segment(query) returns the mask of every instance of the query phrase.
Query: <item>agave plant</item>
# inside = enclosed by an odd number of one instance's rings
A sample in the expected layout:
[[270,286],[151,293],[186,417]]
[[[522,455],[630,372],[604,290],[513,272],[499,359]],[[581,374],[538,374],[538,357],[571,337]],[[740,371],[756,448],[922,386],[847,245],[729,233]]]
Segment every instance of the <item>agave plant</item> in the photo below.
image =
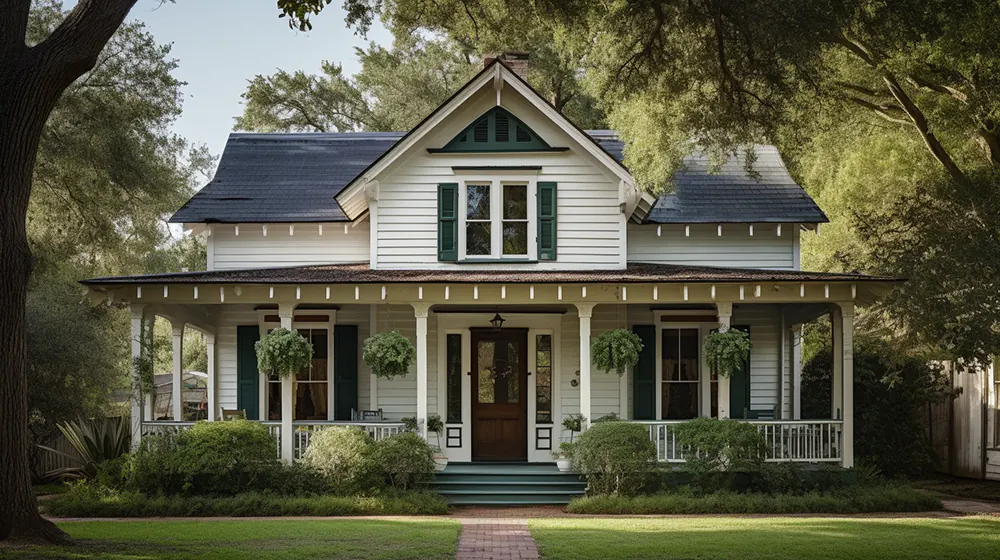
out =
[[45,474],[46,478],[91,478],[96,476],[98,465],[107,460],[117,458],[129,451],[131,436],[128,424],[119,418],[99,418],[95,419],[65,422],[58,425],[59,429],[79,456],[73,456],[59,451],[50,447],[38,445],[41,448],[69,458],[80,463],[79,466],[56,469]]

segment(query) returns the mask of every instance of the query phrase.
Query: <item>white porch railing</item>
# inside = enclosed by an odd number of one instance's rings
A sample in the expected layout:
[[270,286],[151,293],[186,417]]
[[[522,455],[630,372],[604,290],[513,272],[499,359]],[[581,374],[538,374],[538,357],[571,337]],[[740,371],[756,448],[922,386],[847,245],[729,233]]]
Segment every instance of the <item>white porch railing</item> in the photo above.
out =
[[[399,433],[404,430],[404,424],[397,422],[349,422],[327,421],[306,421],[293,423],[293,450],[295,460],[300,459],[304,454],[308,446],[313,433],[331,426],[352,426],[360,428],[375,440],[385,439]],[[195,422],[153,421],[142,422],[142,435],[163,435],[191,428]],[[266,426],[270,435],[276,440],[276,452],[280,458],[281,442],[281,421],[265,421],[260,423]]]
[[[755,425],[764,436],[767,446],[765,460],[769,462],[840,462],[842,458],[842,420],[749,420],[744,422]],[[690,454],[691,449],[685,449],[679,444],[674,428],[685,421],[635,421],[634,423],[648,426],[651,440],[656,447],[658,460],[664,462],[684,462],[686,454]]]

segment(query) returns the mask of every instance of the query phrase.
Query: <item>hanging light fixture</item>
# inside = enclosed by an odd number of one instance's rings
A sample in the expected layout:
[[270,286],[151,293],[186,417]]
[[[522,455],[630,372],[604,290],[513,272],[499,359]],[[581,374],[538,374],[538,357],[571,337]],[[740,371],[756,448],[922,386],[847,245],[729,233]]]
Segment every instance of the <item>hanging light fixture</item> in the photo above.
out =
[[505,319],[499,314],[498,310],[494,317],[490,322],[495,330],[501,330]]

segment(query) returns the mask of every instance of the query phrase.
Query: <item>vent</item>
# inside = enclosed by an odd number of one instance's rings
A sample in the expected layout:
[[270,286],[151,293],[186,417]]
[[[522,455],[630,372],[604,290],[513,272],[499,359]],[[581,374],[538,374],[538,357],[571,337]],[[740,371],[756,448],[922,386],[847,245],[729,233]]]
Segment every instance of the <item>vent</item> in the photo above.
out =
[[475,124],[473,134],[474,132],[474,142],[479,143],[485,143],[489,142],[489,132],[488,119],[484,118]]
[[509,120],[505,114],[497,113],[495,117],[495,137],[496,142],[506,143],[509,142]]
[[532,140],[531,134],[522,127],[520,126],[516,126],[516,142],[531,142]]

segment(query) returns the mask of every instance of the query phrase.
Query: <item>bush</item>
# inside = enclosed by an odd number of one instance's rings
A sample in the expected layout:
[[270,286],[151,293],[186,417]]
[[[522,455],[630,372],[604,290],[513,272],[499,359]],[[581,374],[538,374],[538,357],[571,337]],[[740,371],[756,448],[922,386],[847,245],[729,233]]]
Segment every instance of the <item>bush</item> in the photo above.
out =
[[751,490],[756,492],[774,494],[802,495],[812,492],[824,493],[842,489],[856,483],[857,473],[851,470],[845,470],[838,465],[824,464],[804,468],[796,463],[785,462],[781,463],[764,463],[757,472],[752,473]]
[[396,493],[370,497],[346,497],[323,495],[300,497],[284,497],[266,493],[245,493],[230,497],[186,496],[157,496],[149,497],[134,491],[122,491],[100,487],[92,484],[75,484],[68,492],[46,503],[51,515],[66,517],[187,517],[222,516],[248,517],[263,516],[331,516],[356,515],[438,515],[447,513],[447,504],[443,498],[435,494],[419,492]]
[[938,499],[903,485],[887,484],[876,486],[858,486],[827,493],[813,492],[802,495],[791,495],[745,494],[726,492],[718,492],[706,495],[696,495],[690,488],[676,492],[634,497],[612,496],[589,496],[572,500],[567,508],[570,513],[606,515],[611,514],[641,515],[686,514],[790,514],[809,513],[842,514],[930,511],[941,510],[942,504]]
[[641,492],[646,486],[652,473],[657,468],[655,447],[649,438],[648,430],[642,425],[613,421],[596,423],[580,435],[572,451],[574,468],[587,476],[588,492],[596,494],[631,495]]
[[179,495],[233,495],[248,491],[269,489],[278,484],[287,469],[276,457],[275,443],[262,424],[241,420],[222,422],[198,422],[190,429],[174,434],[145,437],[137,454],[133,456],[127,476],[130,488],[148,494]]
[[725,480],[743,473],[757,472],[762,467],[766,449],[766,440],[754,425],[730,420],[721,420],[713,418],[698,418],[674,427],[678,443],[685,451],[685,461],[681,469],[691,475],[693,485],[700,491],[708,492],[729,486],[733,482]]
[[371,475],[373,441],[366,432],[357,427],[331,427],[317,432],[312,435],[302,463],[323,475],[334,492],[342,494],[371,489],[372,483],[378,480]]
[[434,470],[433,451],[429,444],[417,434],[412,432],[403,432],[388,438],[375,442],[372,450],[370,472],[393,489],[407,490],[432,479]]

